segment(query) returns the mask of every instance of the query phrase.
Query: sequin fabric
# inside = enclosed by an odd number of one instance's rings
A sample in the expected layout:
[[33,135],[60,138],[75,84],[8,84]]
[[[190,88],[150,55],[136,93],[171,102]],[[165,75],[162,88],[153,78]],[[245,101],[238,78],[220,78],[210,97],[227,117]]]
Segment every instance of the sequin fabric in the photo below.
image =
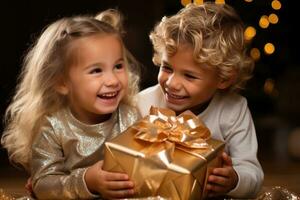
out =
[[42,199],[78,199],[95,198],[100,196],[89,193],[84,180],[84,175],[87,167],[103,159],[103,145],[105,141],[117,135],[126,129],[130,125],[134,123],[139,117],[138,113],[134,108],[124,105],[120,105],[117,111],[113,113],[110,119],[102,123],[94,125],[88,125],[79,121],[73,116],[69,110],[63,110],[50,117],[47,118],[46,123],[41,132],[36,138],[33,144],[32,159],[31,166],[33,189],[36,196]]

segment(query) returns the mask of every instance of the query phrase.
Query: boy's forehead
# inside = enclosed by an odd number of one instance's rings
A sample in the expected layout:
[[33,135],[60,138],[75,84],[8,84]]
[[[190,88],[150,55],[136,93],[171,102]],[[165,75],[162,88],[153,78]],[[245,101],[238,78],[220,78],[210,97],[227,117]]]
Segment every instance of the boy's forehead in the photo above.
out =
[[167,53],[163,53],[161,57],[161,64],[170,66],[173,68],[180,69],[184,71],[195,72],[195,73],[199,71],[206,70],[216,70],[216,67],[206,62],[197,62],[194,58],[192,54],[189,54],[192,56],[187,59],[183,57],[177,56],[176,53],[173,55],[168,55]]
[[195,64],[194,52],[193,48],[189,47],[185,47],[179,46],[175,49],[170,50],[164,49],[161,53],[161,61],[164,62],[170,62],[174,61],[179,62],[186,62]]

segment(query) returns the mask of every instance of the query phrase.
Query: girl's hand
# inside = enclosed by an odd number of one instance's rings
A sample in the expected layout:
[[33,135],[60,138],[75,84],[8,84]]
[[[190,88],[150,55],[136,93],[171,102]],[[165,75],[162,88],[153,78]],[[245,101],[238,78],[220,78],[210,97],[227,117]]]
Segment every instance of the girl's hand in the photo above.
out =
[[223,152],[222,156],[223,164],[222,168],[214,168],[208,178],[208,180],[206,188],[208,191],[208,196],[211,197],[223,195],[225,195],[236,186],[238,181],[238,177],[235,171],[232,166],[232,162],[231,158],[227,153]]
[[103,161],[99,161],[93,165],[88,168],[85,175],[85,181],[89,190],[93,193],[100,193],[103,198],[108,199],[116,199],[129,197],[133,195],[134,193],[134,184],[131,180],[130,182],[128,175],[124,173],[115,173],[109,172],[102,170]]

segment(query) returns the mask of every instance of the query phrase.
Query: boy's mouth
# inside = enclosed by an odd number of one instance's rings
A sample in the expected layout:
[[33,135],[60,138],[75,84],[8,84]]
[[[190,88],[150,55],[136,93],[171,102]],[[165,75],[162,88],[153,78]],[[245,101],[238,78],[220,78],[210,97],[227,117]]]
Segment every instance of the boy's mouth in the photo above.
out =
[[177,95],[172,93],[166,92],[166,94],[167,98],[178,99],[178,100],[186,98],[188,96]]

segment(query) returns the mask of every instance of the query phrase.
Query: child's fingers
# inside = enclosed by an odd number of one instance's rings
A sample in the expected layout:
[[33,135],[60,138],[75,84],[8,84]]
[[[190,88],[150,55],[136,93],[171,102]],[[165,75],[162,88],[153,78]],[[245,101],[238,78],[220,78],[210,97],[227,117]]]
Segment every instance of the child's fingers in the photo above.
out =
[[110,190],[118,190],[129,189],[133,189],[134,187],[134,183],[131,181],[111,181],[107,182],[107,188]]
[[129,176],[128,175],[124,173],[120,173],[110,172],[104,171],[105,175],[105,180],[108,181],[127,181],[129,180]]
[[230,176],[230,172],[228,168],[215,168],[213,169],[211,174],[214,175],[218,176],[229,177]]
[[225,152],[222,153],[223,164],[227,166],[232,166],[232,160],[230,156]]
[[216,184],[212,184],[208,183],[206,186],[206,190],[208,190],[210,194],[216,194],[214,195],[220,194],[224,194],[226,192],[224,187],[221,185]]
[[222,176],[220,176],[210,175],[208,178],[208,183],[215,184],[222,186],[228,185],[227,184],[227,178]]
[[133,195],[134,194],[134,190],[132,189],[128,189],[124,190],[110,190],[106,191],[106,192],[105,196],[109,199],[116,199],[128,197]]
[[129,176],[125,173],[113,172],[106,171],[102,169],[103,164],[103,160],[102,160],[97,163],[98,165],[98,166],[104,175],[105,176],[105,180],[110,181],[125,181],[129,180]]

